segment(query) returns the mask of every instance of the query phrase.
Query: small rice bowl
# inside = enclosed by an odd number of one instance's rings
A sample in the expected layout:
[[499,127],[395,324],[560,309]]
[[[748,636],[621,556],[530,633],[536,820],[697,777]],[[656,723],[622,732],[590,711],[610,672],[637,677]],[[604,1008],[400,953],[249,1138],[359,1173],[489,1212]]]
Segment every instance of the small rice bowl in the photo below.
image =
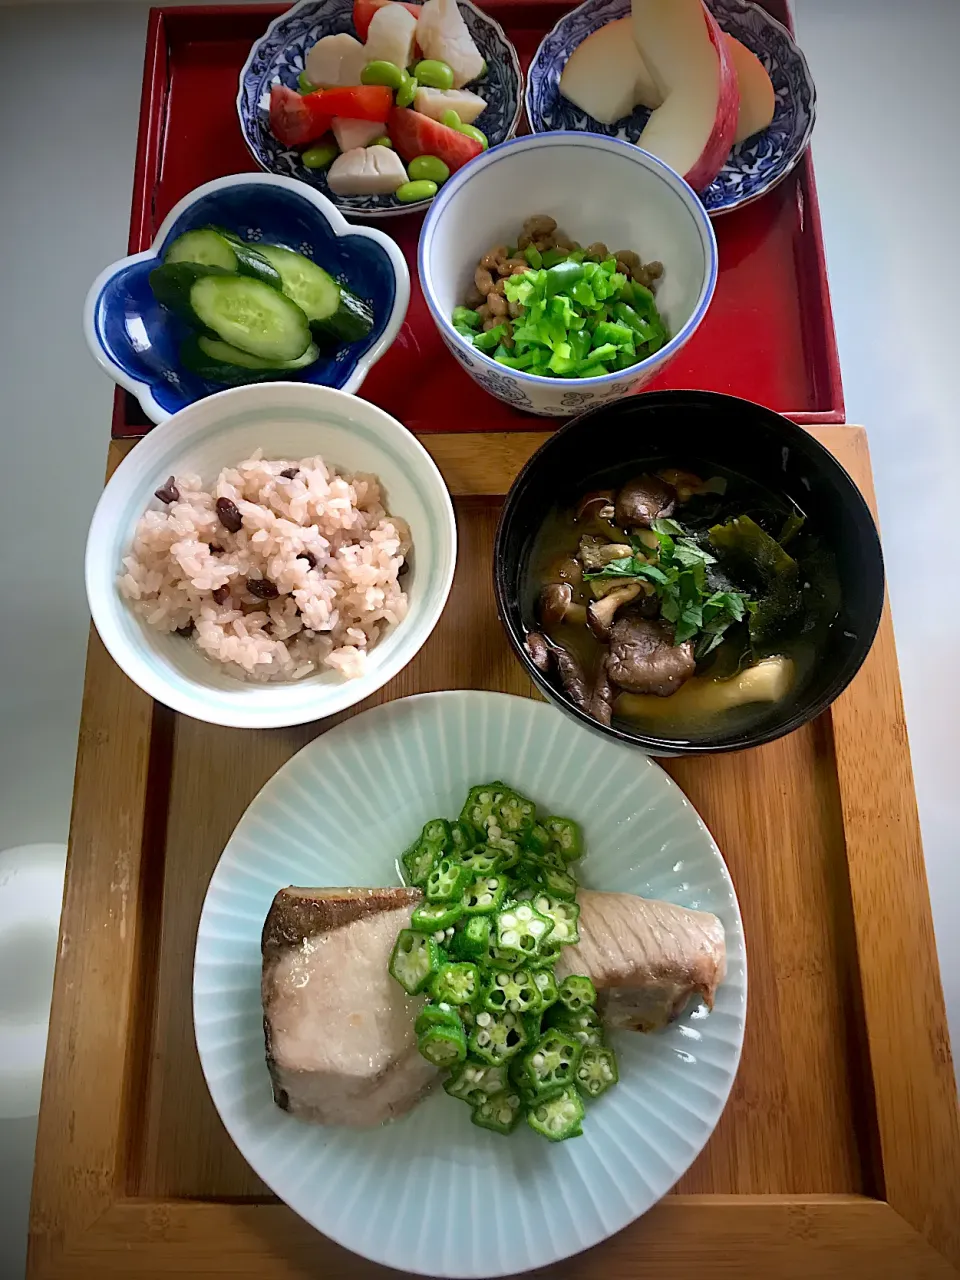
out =
[[174,475],[139,521],[118,580],[120,593],[148,625],[167,632],[180,632],[205,655],[241,679],[291,682],[323,669],[334,669],[347,679],[363,675],[368,651],[406,616],[408,601],[399,581],[411,550],[409,529],[404,519],[388,514],[377,476],[340,474],[318,456],[295,460],[265,460],[258,449],[249,459],[222,470],[212,486],[206,487],[198,475]]

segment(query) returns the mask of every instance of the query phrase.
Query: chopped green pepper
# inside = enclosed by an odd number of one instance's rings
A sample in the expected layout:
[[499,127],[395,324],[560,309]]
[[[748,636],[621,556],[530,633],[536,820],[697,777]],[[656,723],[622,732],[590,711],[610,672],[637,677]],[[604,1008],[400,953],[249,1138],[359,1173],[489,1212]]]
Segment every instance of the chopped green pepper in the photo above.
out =
[[476,1023],[469,1037],[469,1045],[471,1052],[484,1061],[496,1066],[504,1063],[521,1051],[527,1042],[526,1035],[520,1016],[511,1012],[496,1014],[486,1009],[476,1015]]
[[551,944],[570,945],[578,943],[580,939],[578,928],[580,909],[578,904],[544,893],[537,893],[532,899],[534,907],[541,913],[554,921],[554,929],[550,938]]
[[460,899],[473,878],[471,870],[455,859],[445,856],[433,867],[426,881],[425,892],[427,900],[431,902],[447,902]]
[[497,947],[520,950],[524,955],[538,955],[547,939],[553,931],[554,925],[552,920],[540,914],[530,902],[518,902],[498,912],[496,919],[496,929]]
[[582,1051],[580,1061],[576,1069],[576,1081],[579,1088],[590,1098],[597,1098],[619,1080],[617,1061],[611,1048],[603,1046],[585,1046]]
[[441,962],[440,950],[433,938],[409,929],[402,929],[398,935],[389,964],[389,972],[411,996],[422,992],[439,969]]
[[452,319],[455,327],[462,325],[472,330],[476,330],[480,328],[481,318],[477,311],[461,306],[454,308]]
[[481,1101],[474,1109],[471,1117],[474,1124],[502,1135],[509,1135],[517,1126],[523,1113],[522,1101],[518,1093],[505,1090]]
[[549,1028],[536,1043],[522,1058],[519,1073],[524,1085],[538,1099],[557,1090],[574,1084],[576,1080],[575,1072],[583,1049],[575,1039],[556,1028]]
[[485,959],[489,949],[492,930],[492,920],[490,915],[476,915],[466,919],[462,928],[455,932],[450,944],[450,951],[459,958],[466,960],[476,960]]
[[483,914],[492,914],[498,911],[504,899],[508,885],[505,877],[501,875],[493,875],[478,878],[469,885],[463,895],[464,914],[469,916]]
[[540,1101],[531,1106],[527,1112],[527,1123],[535,1132],[552,1141],[562,1141],[582,1134],[581,1122],[584,1116],[583,1104],[575,1088],[569,1087],[554,1096]]
[[568,862],[581,858],[583,850],[582,831],[576,822],[567,818],[555,816],[546,818],[543,825],[550,834],[552,841],[559,851],[564,861]]
[[503,1066],[496,1066],[468,1059],[443,1083],[443,1088],[451,1096],[475,1106],[485,1098],[500,1092],[508,1086],[507,1068]]
[[431,989],[433,997],[436,1001],[458,1006],[465,1005],[472,1005],[479,1000],[482,994],[483,986],[479,970],[473,962],[442,962],[433,979]]
[[454,902],[427,902],[419,904],[412,913],[411,926],[416,931],[430,934],[445,930],[456,923],[463,913],[462,901]]
[[558,1004],[571,1014],[578,1014],[587,1009],[594,1009],[597,1002],[597,992],[590,978],[586,976],[576,975],[569,975],[560,984],[558,992]]
[[433,1065],[442,1069],[449,1068],[466,1059],[466,1040],[462,1023],[458,1021],[456,1025],[436,1025],[427,1029],[418,1037],[417,1044],[418,1050],[423,1057]]
[[499,971],[495,973],[487,987],[484,998],[484,1005],[488,1010],[498,1013],[506,1010],[522,1014],[542,1010],[542,999],[532,971],[525,969],[517,969],[512,971]]

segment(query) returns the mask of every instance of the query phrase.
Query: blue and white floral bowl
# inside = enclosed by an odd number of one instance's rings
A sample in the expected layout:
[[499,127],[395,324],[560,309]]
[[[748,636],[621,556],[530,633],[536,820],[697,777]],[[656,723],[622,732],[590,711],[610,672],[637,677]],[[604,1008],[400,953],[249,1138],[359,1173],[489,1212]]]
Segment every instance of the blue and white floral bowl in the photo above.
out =
[[[237,108],[244,139],[255,160],[265,171],[293,176],[323,192],[329,199],[348,215],[371,219],[403,215],[428,208],[430,200],[404,204],[387,195],[343,196],[330,192],[324,173],[308,169],[302,164],[299,151],[285,148],[270,132],[268,118],[270,89],[277,82],[296,90],[307,52],[321,37],[344,32],[357,35],[353,23],[353,0],[302,0],[273,21],[253,47],[240,75]],[[499,24],[468,0],[457,2],[472,37],[489,68],[479,90],[488,105],[477,123],[486,135],[491,148],[514,136],[523,108],[523,77],[517,53]]]
[[[544,416],[566,417],[638,390],[660,372],[694,334],[710,305],[717,278],[717,245],[711,222],[695,193],[672,169],[645,151],[619,140],[576,131],[519,137],[471,161],[440,189],[425,219],[420,239],[418,265],[423,295],[446,346],[476,382],[492,395],[521,411]],[[480,258],[493,247],[514,242],[525,219],[538,213],[552,216],[567,235],[584,244],[601,241],[615,250],[632,249],[646,262],[659,260],[665,269],[657,291],[658,306],[672,336],[661,350],[627,370],[589,379],[549,378],[507,368],[478,350],[457,332],[451,320],[454,307],[463,302]]]
[[252,243],[276,243],[306,254],[372,304],[375,326],[364,341],[327,346],[318,361],[290,379],[357,393],[369,371],[397,337],[411,298],[409,274],[404,256],[393,240],[378,230],[350,226],[327,198],[288,177],[260,174],[243,174],[220,178],[195,189],[174,206],[162,224],[150,249],[111,264],[93,281],[84,306],[84,333],[93,357],[117,383],[134,395],[152,422],[160,423],[187,405],[224,389],[181,367],[178,347],[189,331],[184,322],[159,305],[150,289],[149,276],[173,241],[184,232],[212,224],[232,230]]
[[[721,28],[757,54],[770,76],[776,96],[775,116],[769,128],[737,145],[719,175],[700,197],[711,216],[724,213],[760,198],[786,177],[799,162],[809,142],[815,121],[816,91],[806,60],[787,29],[751,0],[705,0]],[[530,66],[527,79],[526,110],[534,133],[574,130],[615,137],[636,143],[651,113],[647,108],[637,107],[630,116],[611,125],[600,124],[560,94],[559,80],[570,54],[588,36],[607,23],[630,14],[630,0],[588,0],[562,18],[542,41]]]

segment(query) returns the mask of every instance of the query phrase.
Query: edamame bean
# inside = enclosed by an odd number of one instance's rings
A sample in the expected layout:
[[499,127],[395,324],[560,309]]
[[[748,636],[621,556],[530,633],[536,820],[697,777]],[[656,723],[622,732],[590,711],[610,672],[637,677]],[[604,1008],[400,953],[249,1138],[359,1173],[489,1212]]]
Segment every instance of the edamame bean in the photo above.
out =
[[453,110],[446,110],[441,117],[441,123],[445,126],[459,131],[462,123],[458,113]]
[[302,161],[305,167],[314,170],[324,170],[330,166],[340,153],[337,145],[333,142],[316,144],[302,153]]
[[407,182],[399,187],[395,193],[396,198],[403,203],[410,203],[431,198],[436,195],[438,188],[434,181],[422,180]]
[[385,60],[375,60],[365,65],[361,73],[361,84],[366,85],[386,86],[394,90],[399,90],[403,84],[406,72],[395,64]]
[[457,131],[481,144],[483,151],[487,150],[489,145],[486,135],[473,125],[462,123],[457,127]]
[[389,136],[385,134],[376,138],[368,145],[373,146],[377,145],[386,147],[394,150],[392,141]]
[[317,86],[313,85],[308,79],[305,70],[299,74],[298,81],[298,89],[301,94],[305,95],[316,91]]
[[416,157],[408,166],[408,174],[411,181],[427,180],[439,186],[446,182],[450,175],[450,171],[447,165],[436,156],[427,154]]
[[416,92],[419,86],[417,78],[406,72],[402,72],[405,78],[396,92],[396,97],[395,102],[398,107],[410,107],[413,103]]
[[418,62],[416,69],[416,77],[419,83],[427,87],[445,91],[452,89],[454,77],[452,69],[449,65],[439,60],[428,59]]

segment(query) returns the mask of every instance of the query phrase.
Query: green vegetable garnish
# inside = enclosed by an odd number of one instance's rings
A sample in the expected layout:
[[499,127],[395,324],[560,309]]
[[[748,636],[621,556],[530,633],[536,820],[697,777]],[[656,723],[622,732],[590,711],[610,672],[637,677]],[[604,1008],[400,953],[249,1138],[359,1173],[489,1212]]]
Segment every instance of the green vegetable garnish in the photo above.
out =
[[504,279],[505,297],[521,311],[513,322],[512,346],[504,342],[508,332],[504,324],[478,333],[465,308],[457,308],[452,321],[460,334],[504,366],[544,376],[579,378],[599,376],[628,367],[656,352],[666,341],[668,336],[651,291],[630,282],[616,267],[616,260],[585,261],[582,251],[548,250],[541,252],[531,244],[522,252],[531,270]]
[[413,1024],[421,1056],[449,1075],[443,1089],[471,1107],[474,1124],[508,1135],[524,1117],[532,1129],[555,1142],[579,1133],[584,1110],[577,1089],[586,1097],[598,1096],[616,1080],[616,1060],[605,1044],[593,984],[583,976],[570,976],[559,985],[553,969],[564,947],[578,943],[577,881],[570,869],[583,852],[581,830],[570,818],[539,815],[535,804],[500,780],[472,787],[456,822],[433,818],[401,859],[407,879],[425,891],[411,915],[411,926],[399,932],[388,969],[408,994],[427,997]]
[[[623,579],[649,583],[660,599],[662,617],[674,625],[674,644],[696,639],[695,656],[698,662],[715,649],[729,626],[751,616],[751,634],[755,640],[753,620],[757,606],[745,595],[732,591],[711,591],[707,581],[707,570],[717,559],[685,534],[681,525],[674,520],[660,518],[651,523],[660,545],[652,560],[649,548],[637,538],[633,538],[634,555],[611,561],[598,571],[585,573],[584,580]],[[737,557],[750,554],[744,548],[743,533],[731,535],[727,524],[710,530],[710,544],[719,549],[715,537]],[[773,539],[769,539],[781,557],[797,568],[791,559]],[[764,538],[769,537],[747,517],[742,517]]]

